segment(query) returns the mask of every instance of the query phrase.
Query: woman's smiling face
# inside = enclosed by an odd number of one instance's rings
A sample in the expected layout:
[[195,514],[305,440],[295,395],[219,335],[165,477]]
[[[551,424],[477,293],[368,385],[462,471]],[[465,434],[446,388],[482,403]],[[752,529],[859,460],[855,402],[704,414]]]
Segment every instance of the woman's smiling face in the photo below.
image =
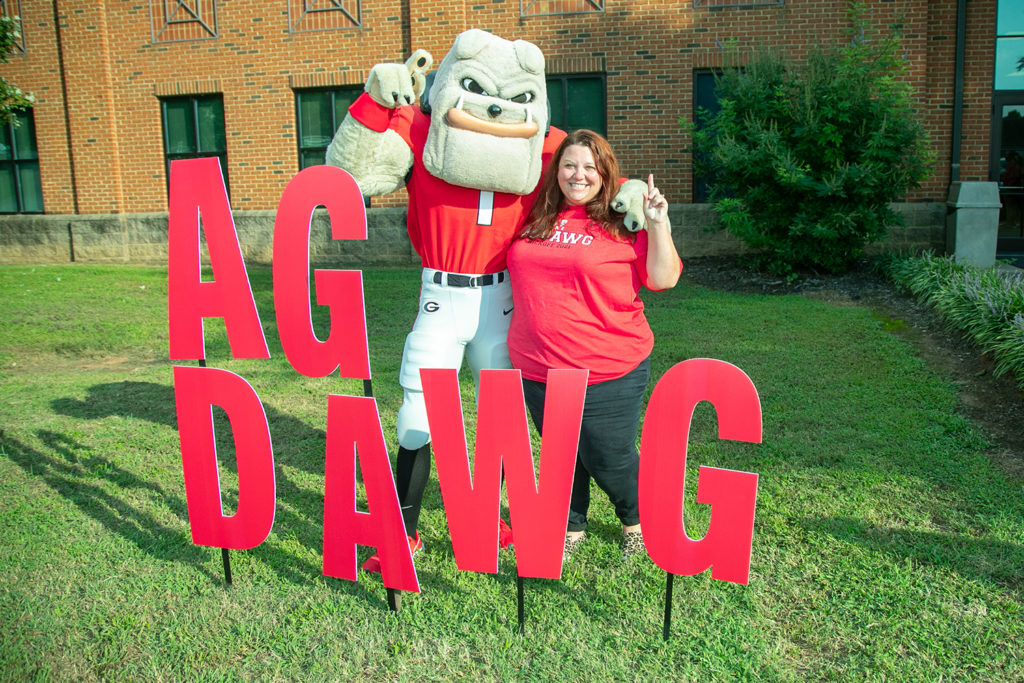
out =
[[596,197],[602,188],[602,178],[590,148],[582,145],[569,145],[564,151],[559,161],[558,180],[559,186],[567,203],[576,206],[585,205]]

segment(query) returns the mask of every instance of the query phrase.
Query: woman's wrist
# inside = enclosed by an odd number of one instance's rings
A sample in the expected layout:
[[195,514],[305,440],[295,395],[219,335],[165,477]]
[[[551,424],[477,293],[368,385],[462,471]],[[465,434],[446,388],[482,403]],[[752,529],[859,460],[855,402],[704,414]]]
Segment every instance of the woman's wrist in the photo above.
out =
[[670,222],[667,216],[664,220],[658,221],[648,219],[647,223],[647,227],[649,231],[653,228],[657,230],[666,230],[670,231]]

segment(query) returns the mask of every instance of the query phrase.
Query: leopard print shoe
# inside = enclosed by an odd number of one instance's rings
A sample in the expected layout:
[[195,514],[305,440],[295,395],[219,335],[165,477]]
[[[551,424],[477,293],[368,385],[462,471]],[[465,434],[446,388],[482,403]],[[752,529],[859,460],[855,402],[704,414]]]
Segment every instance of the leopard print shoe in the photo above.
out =
[[642,531],[638,530],[624,533],[622,541],[622,553],[624,557],[629,557],[645,553],[646,549],[643,540]]
[[566,536],[563,551],[563,561],[569,559],[578,547],[586,540],[587,536],[585,532],[582,535],[575,537]]

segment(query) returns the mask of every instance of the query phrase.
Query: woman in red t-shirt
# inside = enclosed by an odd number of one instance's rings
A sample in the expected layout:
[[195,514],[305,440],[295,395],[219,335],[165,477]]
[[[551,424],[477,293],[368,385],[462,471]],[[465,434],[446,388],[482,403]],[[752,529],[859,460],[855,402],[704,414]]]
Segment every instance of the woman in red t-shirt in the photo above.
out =
[[544,176],[539,197],[521,233],[508,252],[514,307],[508,340],[512,365],[522,371],[526,404],[539,431],[542,427],[547,370],[560,368],[587,369],[589,374],[564,551],[568,556],[586,536],[590,477],[607,493],[623,526],[623,552],[630,555],[643,550],[637,491],[639,459],[635,444],[639,425],[642,399],[648,382],[653,338],[639,295],[641,285],[655,291],[671,288],[678,282],[682,265],[672,239],[666,200],[649,176],[644,201],[647,230],[631,234],[610,206],[619,186],[619,165],[607,140],[591,130],[576,130],[562,142]]

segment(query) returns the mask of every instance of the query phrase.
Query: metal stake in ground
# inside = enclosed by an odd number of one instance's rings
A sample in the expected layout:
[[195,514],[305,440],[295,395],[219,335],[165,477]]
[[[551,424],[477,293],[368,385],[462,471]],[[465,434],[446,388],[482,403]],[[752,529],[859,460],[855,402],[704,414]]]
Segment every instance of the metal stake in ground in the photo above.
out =
[[[230,564],[230,556],[228,548],[221,548],[222,552],[222,561],[226,587],[232,587],[232,578]],[[207,367],[205,359],[198,359],[198,366],[202,368]]]
[[222,552],[222,560],[226,584],[229,588],[232,584],[232,578],[231,574],[229,550],[226,548],[221,548]]
[[521,636],[525,634],[525,621],[524,598],[524,582],[522,576],[519,575],[517,567],[516,566],[517,578],[516,576],[517,592],[517,601],[518,623],[519,633]]
[[671,625],[672,597],[673,581],[674,576],[671,572],[666,572],[667,577],[666,588],[664,617],[663,638],[666,642],[670,637]]
[[400,612],[401,604],[402,591],[391,588],[387,588],[387,601],[390,611],[396,612]]

